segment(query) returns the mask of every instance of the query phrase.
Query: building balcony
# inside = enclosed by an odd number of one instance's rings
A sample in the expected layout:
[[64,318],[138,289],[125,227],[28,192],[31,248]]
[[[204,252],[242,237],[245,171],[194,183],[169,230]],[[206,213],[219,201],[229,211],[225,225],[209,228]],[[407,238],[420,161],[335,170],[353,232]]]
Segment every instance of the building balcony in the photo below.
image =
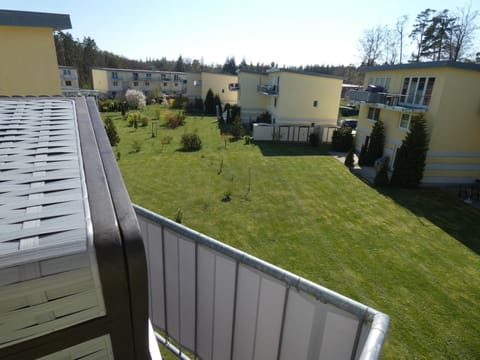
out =
[[146,249],[149,279],[150,318],[155,329],[157,339],[179,356],[179,348],[203,359],[249,359],[253,358],[270,359],[300,359],[319,358],[350,359],[379,359],[389,320],[388,316],[373,309],[275,266],[143,208],[135,206],[135,210]]
[[420,113],[428,111],[428,106],[430,102],[430,96],[414,97],[412,96],[399,94],[382,92],[376,92],[361,90],[357,90],[353,91],[350,91],[350,104],[359,104],[364,103],[372,105],[379,108],[383,108],[395,111]]
[[265,85],[258,85],[257,88],[257,92],[262,93],[262,94],[271,96],[274,95],[278,95],[278,90],[279,90],[277,85],[273,85],[267,84]]

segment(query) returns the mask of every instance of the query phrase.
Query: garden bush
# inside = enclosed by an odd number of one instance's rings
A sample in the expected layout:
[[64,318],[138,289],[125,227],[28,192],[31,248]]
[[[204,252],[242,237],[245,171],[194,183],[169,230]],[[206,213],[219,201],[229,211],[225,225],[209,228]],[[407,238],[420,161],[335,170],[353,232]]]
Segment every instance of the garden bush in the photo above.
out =
[[130,89],[126,91],[125,95],[125,99],[129,107],[129,108],[134,109],[142,108],[146,106],[146,98],[143,92],[137,90],[131,89]]
[[382,157],[383,155],[385,140],[385,128],[384,124],[381,120],[377,120],[373,126],[370,136],[370,140],[369,144],[365,158],[365,166],[373,166],[376,160]]
[[386,186],[389,184],[388,171],[388,157],[383,157],[376,166],[375,168],[376,172],[376,175],[374,179],[374,185],[379,187]]
[[164,115],[165,125],[170,128],[174,129],[185,124],[185,121],[186,117],[184,113],[185,112],[177,111],[178,112],[166,111]]
[[344,165],[351,169],[354,167],[354,150],[355,149],[351,148],[346,155],[344,163]]
[[332,139],[332,151],[346,152],[350,150],[353,146],[353,140],[352,129],[349,127],[342,127],[337,129],[333,132]]
[[185,133],[187,134],[183,134],[181,138],[182,150],[191,152],[192,151],[197,151],[201,149],[202,145],[200,137],[195,133]]
[[120,141],[120,138],[118,134],[115,126],[111,117],[106,117],[104,126],[110,143],[112,147],[117,145]]

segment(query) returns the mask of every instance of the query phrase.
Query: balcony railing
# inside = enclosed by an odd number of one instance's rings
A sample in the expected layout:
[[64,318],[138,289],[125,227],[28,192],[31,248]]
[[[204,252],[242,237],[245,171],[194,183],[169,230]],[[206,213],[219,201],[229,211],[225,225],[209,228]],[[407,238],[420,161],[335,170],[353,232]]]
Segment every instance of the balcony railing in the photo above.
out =
[[402,108],[417,109],[420,111],[424,111],[427,109],[430,102],[430,96],[413,96],[382,92],[374,92],[362,90],[358,90],[354,91],[350,91],[350,103],[365,103],[386,105],[384,106],[393,108],[397,107]]
[[272,85],[269,84],[265,85],[258,85],[257,88],[257,92],[261,93],[265,95],[278,95],[278,86],[276,85]]
[[157,331],[156,338],[183,359],[187,358],[184,350],[203,359],[309,359],[315,358],[348,359],[379,359],[389,322],[388,316],[364,305],[190,229],[143,208],[135,206],[147,254],[150,297],[150,318]]

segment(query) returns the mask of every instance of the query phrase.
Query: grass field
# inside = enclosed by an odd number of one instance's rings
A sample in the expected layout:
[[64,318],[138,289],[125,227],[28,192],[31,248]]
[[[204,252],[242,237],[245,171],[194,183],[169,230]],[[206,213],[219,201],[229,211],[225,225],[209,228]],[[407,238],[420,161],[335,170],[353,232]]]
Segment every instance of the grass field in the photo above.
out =
[[[329,155],[326,148],[270,143],[247,145],[242,141],[224,143],[214,118],[188,117],[185,125],[174,130],[163,127],[162,121],[158,121],[158,135],[153,139],[151,126],[136,129],[128,127],[119,114],[102,114],[112,116],[122,140],[114,151],[120,154],[119,165],[133,202],[173,219],[180,208],[184,224],[386,313],[391,316],[391,323],[383,353],[383,359],[480,359],[480,212],[439,190],[412,190],[390,189],[378,191],[351,174],[346,167]],[[190,153],[178,151],[181,134],[197,130],[204,144],[202,150]],[[135,139],[141,144],[140,152],[133,152],[132,144]],[[172,143],[161,145],[161,138],[171,135]],[[231,194],[231,202],[221,202],[226,192]],[[153,107],[146,110],[153,116]]]

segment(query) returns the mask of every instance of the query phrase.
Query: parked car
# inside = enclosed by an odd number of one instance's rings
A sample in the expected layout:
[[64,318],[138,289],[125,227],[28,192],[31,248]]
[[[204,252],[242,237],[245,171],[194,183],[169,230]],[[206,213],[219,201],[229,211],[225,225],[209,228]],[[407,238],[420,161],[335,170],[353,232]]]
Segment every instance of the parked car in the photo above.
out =
[[347,126],[351,128],[352,128],[352,130],[356,129],[358,122],[358,120],[354,119],[343,119],[345,120],[341,120],[340,124],[342,127],[346,127]]

